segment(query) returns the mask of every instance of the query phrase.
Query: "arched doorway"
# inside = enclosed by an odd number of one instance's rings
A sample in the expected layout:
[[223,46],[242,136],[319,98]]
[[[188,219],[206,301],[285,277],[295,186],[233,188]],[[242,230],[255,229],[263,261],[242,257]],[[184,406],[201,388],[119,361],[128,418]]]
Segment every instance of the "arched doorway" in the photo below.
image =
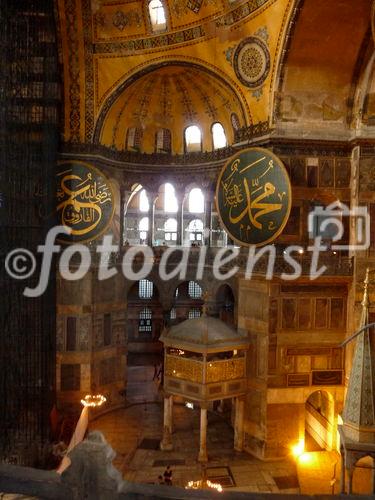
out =
[[334,446],[334,438],[336,430],[335,421],[334,397],[327,391],[321,390],[317,390],[310,395],[305,404],[305,451],[321,451],[326,450],[331,451]]
[[203,296],[203,291],[201,285],[194,281],[187,281],[180,284],[176,289],[172,308],[170,316],[170,323],[175,324],[183,321],[187,319],[193,319],[201,316],[203,301],[202,294]]
[[127,380],[127,393],[126,398],[128,402],[150,402],[158,399],[158,387],[154,377],[155,367],[161,364],[162,356],[162,344],[158,341],[164,323],[162,307],[159,300],[159,291],[151,280],[143,279],[131,285],[127,299],[127,327],[128,347]]

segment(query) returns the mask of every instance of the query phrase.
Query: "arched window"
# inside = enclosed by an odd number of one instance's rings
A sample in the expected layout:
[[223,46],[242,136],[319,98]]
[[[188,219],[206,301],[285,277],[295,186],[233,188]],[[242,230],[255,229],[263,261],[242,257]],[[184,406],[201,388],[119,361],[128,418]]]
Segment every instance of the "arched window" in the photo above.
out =
[[188,208],[190,213],[204,213],[204,196],[201,189],[199,188],[195,188],[190,191],[188,201]]
[[165,239],[166,242],[176,242],[177,240],[177,220],[173,218],[171,218],[166,221],[164,225]]
[[147,308],[145,308],[139,312],[139,324],[138,329],[139,333],[152,333],[152,313],[151,309]]
[[194,299],[198,299],[202,297],[202,289],[199,284],[193,281],[189,281],[188,286],[188,293],[190,298]]
[[190,308],[188,315],[188,319],[193,319],[201,317],[201,313],[200,309],[196,308],[192,308],[191,310]]
[[162,31],[166,29],[166,19],[165,10],[163,4],[161,0],[150,0],[149,3],[149,12],[152,30],[155,32]]
[[133,127],[128,129],[127,136],[127,149],[141,150],[140,149],[142,140],[143,132],[141,128],[137,128]]
[[147,217],[145,217],[140,220],[139,225],[140,242],[144,244],[147,243],[147,239],[149,228],[149,218]]
[[170,312],[170,319],[173,320],[177,318],[177,315],[176,308],[172,308]]
[[213,147],[214,150],[226,147],[227,145],[227,141],[225,132],[223,126],[219,123],[214,123],[212,127]]
[[240,122],[238,117],[237,114],[233,113],[231,115],[231,122],[234,132],[240,129]]
[[203,237],[203,229],[204,227],[203,223],[200,219],[196,219],[192,221],[191,221],[188,227],[189,237],[190,242],[194,243],[196,242],[200,244],[202,243]]
[[156,134],[156,152],[166,153],[170,153],[171,151],[171,131],[168,129],[163,128],[165,129],[159,129]]
[[139,200],[139,210],[142,212],[148,212],[149,210],[149,202],[147,194],[145,189],[142,189],[140,193]]
[[198,126],[194,125],[187,127],[185,131],[185,148],[186,152],[192,152],[201,151],[202,149],[202,136],[201,131]]
[[164,197],[164,211],[168,213],[176,213],[178,210],[178,205],[177,200],[175,194],[175,190],[172,184],[168,183],[165,184]]
[[153,297],[154,287],[153,282],[149,280],[145,279],[139,280],[138,291],[139,298],[144,299],[150,299]]

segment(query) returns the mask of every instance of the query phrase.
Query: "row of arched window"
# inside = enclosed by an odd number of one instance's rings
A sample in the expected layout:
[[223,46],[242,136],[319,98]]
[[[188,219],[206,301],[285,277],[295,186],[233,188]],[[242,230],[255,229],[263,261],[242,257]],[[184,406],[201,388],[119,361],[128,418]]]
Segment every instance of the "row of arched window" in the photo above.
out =
[[185,195],[181,193],[178,199],[174,186],[170,183],[165,183],[159,187],[157,196],[154,192],[151,196],[144,187],[138,184],[133,186],[133,195],[125,207],[124,228],[124,245],[176,246],[181,244],[185,246],[201,246],[208,241],[211,246],[224,247],[227,243],[226,233],[220,228],[217,213],[212,210],[212,204],[205,199],[202,189],[193,186]]
[[[186,128],[184,134],[184,146],[185,152],[197,152],[202,151],[202,131],[198,125],[191,125]],[[155,137],[155,153],[172,153],[172,141],[171,130],[164,128],[157,130]],[[216,150],[228,146],[228,140],[224,128],[221,123],[215,122],[211,128],[213,149]],[[141,127],[132,127],[127,130],[126,147],[129,150],[140,150],[142,145],[143,131]],[[231,120],[234,131],[238,130],[240,127],[239,119],[233,112],[232,115]]]
[[[205,199],[202,190],[199,188],[194,188],[189,192],[188,199],[188,211],[191,213],[204,213],[204,205]],[[164,186],[164,213],[178,213],[178,202],[175,193],[175,189],[173,185],[167,182]],[[145,213],[149,212],[150,206],[149,200],[146,189],[141,189],[139,196],[139,211]]]

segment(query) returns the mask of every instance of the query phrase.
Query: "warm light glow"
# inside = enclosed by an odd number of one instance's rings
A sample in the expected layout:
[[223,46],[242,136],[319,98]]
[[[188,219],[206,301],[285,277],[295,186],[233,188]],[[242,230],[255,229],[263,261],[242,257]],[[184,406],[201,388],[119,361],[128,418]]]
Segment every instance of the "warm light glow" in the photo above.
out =
[[194,407],[193,403],[189,402],[187,402],[186,401],[185,406],[190,409],[194,409]]
[[303,454],[304,454],[304,450],[305,444],[303,439],[301,439],[297,444],[292,447],[292,452],[295,457],[298,458]]
[[338,415],[337,417],[337,421],[338,425],[343,425],[343,420],[341,416],[342,415]]
[[312,459],[312,457],[310,453],[305,453],[307,452],[303,453],[298,457],[300,462],[305,463],[307,463],[311,461]]
[[207,479],[205,482],[205,480],[193,481],[188,482],[187,487],[186,485],[185,489],[203,489],[208,488],[216,490],[218,492],[223,492],[223,489],[221,485],[217,483],[214,483]]
[[103,405],[107,400],[105,396],[98,394],[100,395],[86,395],[84,399],[81,400],[81,404],[85,407],[99,407]]

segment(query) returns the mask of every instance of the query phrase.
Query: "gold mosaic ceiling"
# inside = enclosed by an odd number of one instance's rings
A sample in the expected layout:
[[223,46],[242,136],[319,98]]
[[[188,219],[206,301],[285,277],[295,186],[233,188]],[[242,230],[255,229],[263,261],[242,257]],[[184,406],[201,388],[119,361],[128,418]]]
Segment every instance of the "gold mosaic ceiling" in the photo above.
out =
[[127,129],[131,127],[141,128],[143,132],[142,151],[147,152],[153,152],[155,148],[155,135],[158,129],[166,128],[172,131],[172,152],[183,153],[183,131],[187,126],[195,124],[201,128],[203,139],[203,150],[212,150],[211,125],[216,122],[220,122],[224,127],[229,143],[233,143],[233,129],[230,116],[234,113],[238,116],[240,127],[246,124],[244,111],[238,97],[228,84],[205,70],[196,66],[172,64],[154,70],[142,76],[126,87],[114,103],[106,116],[100,141],[107,146],[114,146],[118,149],[124,149]]

